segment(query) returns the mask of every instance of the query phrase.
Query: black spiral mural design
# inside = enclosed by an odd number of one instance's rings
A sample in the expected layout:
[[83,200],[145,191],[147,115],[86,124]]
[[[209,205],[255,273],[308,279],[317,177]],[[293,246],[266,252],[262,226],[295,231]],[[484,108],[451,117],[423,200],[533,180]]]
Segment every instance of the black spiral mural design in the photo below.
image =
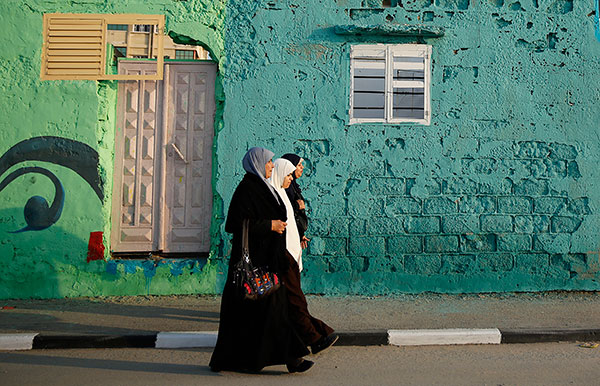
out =
[[[67,167],[81,176],[90,186],[102,202],[104,198],[103,189],[104,183],[98,172],[99,159],[98,154],[93,148],[81,142],[65,138],[52,136],[41,136],[25,140],[16,144],[0,157],[0,177],[13,166],[25,161],[43,161]],[[53,182],[55,189],[55,196],[51,206],[42,196],[32,196],[27,202],[24,209],[24,215],[27,225],[23,228],[14,232],[33,231],[46,229],[58,221],[62,213],[65,196],[65,191],[60,181],[52,172],[40,167],[23,167],[13,171],[0,182],[0,192],[15,179],[23,174],[34,173],[45,175]]]

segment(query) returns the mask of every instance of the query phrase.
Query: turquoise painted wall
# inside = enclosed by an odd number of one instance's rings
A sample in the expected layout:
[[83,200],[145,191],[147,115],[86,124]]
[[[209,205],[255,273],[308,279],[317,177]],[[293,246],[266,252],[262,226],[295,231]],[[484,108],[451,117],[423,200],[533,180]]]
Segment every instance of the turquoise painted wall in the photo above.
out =
[[[600,95],[600,44],[595,36],[595,2],[564,0],[405,0],[401,1],[319,0],[230,0],[227,5],[225,45],[226,59],[224,127],[218,134],[218,178],[216,188],[226,204],[242,175],[240,160],[248,146],[265,146],[279,155],[293,150],[306,159],[305,177],[300,180],[309,204],[311,244],[304,258],[303,285],[306,291],[329,294],[379,294],[428,291],[445,292],[584,290],[600,290],[599,217],[600,210],[598,112],[596,105]],[[432,117],[430,125],[349,124],[349,50],[354,43],[423,43],[432,45]],[[386,34],[342,36],[334,34],[334,27],[348,25],[361,27],[419,25],[444,29],[444,36],[437,38],[393,37]],[[221,243],[220,256],[226,255],[228,242]]]
[[[204,45],[218,62],[223,58],[223,28],[225,7],[223,1],[198,0],[180,1],[165,0],[89,1],[3,0],[0,4],[1,45],[0,60],[0,157],[20,142],[34,137],[47,136],[65,138],[89,149],[98,159],[97,170],[87,168],[87,173],[96,174],[105,182],[99,189],[103,196],[102,200],[94,191],[93,187],[71,168],[59,163],[57,159],[31,160],[15,163],[4,160],[7,167],[0,176],[0,182],[22,167],[41,167],[55,175],[65,191],[64,207],[58,221],[45,229],[11,233],[26,226],[24,210],[30,197],[41,196],[51,205],[55,199],[55,186],[47,176],[37,173],[22,174],[0,190],[0,264],[4,268],[0,280],[0,298],[13,298],[186,293],[215,293],[216,265],[205,260],[182,260],[114,261],[109,256],[110,224],[116,95],[116,82],[74,81],[40,81],[40,61],[42,41],[42,14],[47,13],[125,13],[164,14],[167,18],[167,30],[175,39],[186,40]],[[90,232],[103,232],[104,260],[87,261]],[[223,96],[219,77],[217,99],[217,126],[221,121]],[[47,146],[51,140],[45,140],[36,145]]]

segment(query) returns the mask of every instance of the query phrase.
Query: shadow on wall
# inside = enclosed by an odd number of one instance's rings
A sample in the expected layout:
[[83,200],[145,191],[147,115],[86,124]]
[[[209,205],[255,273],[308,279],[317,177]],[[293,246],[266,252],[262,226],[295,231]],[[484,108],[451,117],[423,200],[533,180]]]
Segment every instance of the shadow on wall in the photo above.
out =
[[[87,241],[66,231],[61,226],[55,226],[50,229],[34,232],[12,233],[16,224],[23,223],[23,215],[22,208],[14,207],[0,210],[0,264],[3,268],[3,282],[0,286],[0,298],[52,298],[68,296],[69,292],[78,287],[78,275],[71,274],[80,269],[100,271],[98,266],[92,266],[86,267]],[[98,265],[104,262],[94,262]]]
[[0,264],[4,268],[0,288],[0,299],[35,298],[55,298],[81,296],[193,293],[214,293],[214,268],[205,269],[207,259],[118,260],[90,259],[90,243],[84,237],[70,232],[72,224],[79,224],[65,219],[65,227],[55,225],[48,229],[32,232],[10,233],[16,224],[23,223],[23,214],[20,206],[0,210]]
[[[47,162],[63,166],[74,171],[86,181],[97,195],[100,201],[104,199],[103,189],[104,183],[98,173],[98,153],[89,146],[81,142],[61,137],[47,136],[42,136],[24,140],[14,145],[0,157],[0,176],[17,164],[27,161],[38,161]],[[40,167],[22,167],[8,174],[0,183],[0,192],[18,177],[31,173],[43,174],[51,180],[55,189],[55,194],[53,202],[50,206],[44,197],[38,196],[29,197],[24,209],[24,215],[27,226],[14,232],[20,232],[45,229],[57,222],[62,213],[65,196],[65,191],[60,181],[52,172]]]
[[[65,286],[77,288],[77,275],[72,274],[85,264],[89,241],[55,226],[47,230],[62,217],[66,197],[68,203],[79,205],[82,191],[77,186],[65,186],[53,171],[37,166],[24,166],[7,173],[12,168],[26,162],[44,162],[64,167],[76,173],[95,193],[101,203],[103,199],[103,182],[98,172],[98,152],[84,143],[66,138],[51,136],[41,136],[24,140],[13,145],[0,158],[0,196],[7,207],[28,197],[23,209],[17,207],[3,208],[0,214],[0,259],[5,269],[5,285],[0,288],[0,297],[58,297],[68,295],[69,291]],[[66,228],[89,221],[89,206],[82,211],[75,207],[63,224]],[[100,233],[99,249],[96,241],[93,259],[103,258],[102,237]],[[44,192],[53,197],[50,205],[45,197],[36,195]],[[47,177],[38,180],[39,174]],[[69,179],[69,185],[73,185],[73,180]]]

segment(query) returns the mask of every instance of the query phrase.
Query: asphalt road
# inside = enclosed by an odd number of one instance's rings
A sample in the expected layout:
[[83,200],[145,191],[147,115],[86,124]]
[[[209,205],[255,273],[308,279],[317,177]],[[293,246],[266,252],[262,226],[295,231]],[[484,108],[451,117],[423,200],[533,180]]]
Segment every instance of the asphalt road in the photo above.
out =
[[211,353],[211,349],[179,349],[175,350],[141,349],[44,350],[0,352],[0,384],[4,386],[41,385],[237,385],[494,385],[597,385],[600,381],[600,348],[583,348],[574,343],[550,343],[483,346],[438,346],[404,347],[382,346],[358,347],[335,347],[313,358],[317,363],[309,372],[302,374],[287,374],[284,366],[269,367],[260,374],[243,374],[230,372],[212,373],[207,366]]

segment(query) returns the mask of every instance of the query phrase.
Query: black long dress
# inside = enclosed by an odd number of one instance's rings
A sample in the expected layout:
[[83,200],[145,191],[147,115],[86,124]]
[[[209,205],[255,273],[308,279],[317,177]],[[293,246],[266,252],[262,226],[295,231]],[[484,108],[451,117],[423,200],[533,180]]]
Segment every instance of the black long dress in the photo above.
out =
[[297,183],[295,175],[290,186],[286,189],[286,193],[292,205],[294,212],[298,230],[301,241],[304,236],[308,226],[308,220],[307,215],[305,209],[300,209],[298,201],[299,200],[305,201],[300,188]]
[[244,218],[249,218],[249,252],[253,265],[263,267],[272,272],[278,272],[280,279],[290,266],[285,253],[285,233],[281,235],[271,230],[271,220],[286,220],[285,206],[278,201],[260,177],[248,173],[239,184],[232,198],[225,226],[226,232],[233,233],[232,250],[227,278],[222,297],[218,338],[209,366],[214,370],[259,371],[266,366],[288,363],[309,353],[306,347],[289,322],[286,287],[282,286],[275,292],[264,299],[253,301],[244,300],[239,297],[235,285],[231,283],[233,266],[241,259],[241,240],[242,222]]
[[[290,317],[296,330],[307,345],[312,345],[316,343],[321,339],[333,333],[334,329],[321,320],[314,317],[310,314],[305,296],[301,287],[301,277],[299,267],[293,257],[288,254],[288,260],[291,267],[284,276],[284,280],[288,293],[289,307]],[[300,239],[303,237],[308,226],[308,220],[305,209],[300,209],[298,200],[305,201],[295,177],[290,186],[285,190],[292,205],[294,212]]]

